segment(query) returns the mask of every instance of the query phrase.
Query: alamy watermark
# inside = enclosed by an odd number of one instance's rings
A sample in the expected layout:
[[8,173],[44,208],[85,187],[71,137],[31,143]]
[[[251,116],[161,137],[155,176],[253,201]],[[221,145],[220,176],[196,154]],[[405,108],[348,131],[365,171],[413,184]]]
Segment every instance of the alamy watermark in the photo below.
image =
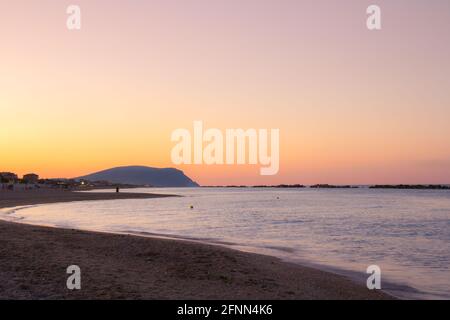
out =
[[261,165],[260,172],[261,175],[276,175],[279,170],[280,134],[279,129],[270,129],[270,134],[268,129],[226,129],[224,133],[220,129],[212,128],[204,130],[203,121],[194,121],[193,126],[193,133],[187,129],[177,129],[172,132],[171,138],[172,142],[178,142],[171,150],[171,160],[176,165],[184,164],[207,165],[241,165],[245,164],[256,165]]
[[[67,30],[81,30],[81,9],[79,5],[71,5],[67,6],[66,13],[68,16],[66,22]],[[370,16],[367,17],[366,24],[367,28],[372,31],[375,30],[381,30],[381,8],[377,5],[369,5],[366,10],[366,14]]]
[[371,290],[380,290],[381,288],[381,268],[376,265],[372,265],[367,268],[366,273],[370,275],[367,280],[366,284],[368,289]]
[[71,5],[67,7],[66,12],[69,16],[67,17],[66,24],[68,30],[80,30],[81,28],[81,8],[77,5]]
[[367,8],[366,13],[369,15],[366,22],[367,28],[372,31],[375,30],[381,30],[382,27],[381,22],[381,9],[379,6],[375,5],[371,5]]
[[79,266],[75,265],[72,265],[67,268],[66,273],[71,275],[67,278],[66,285],[69,290],[81,290],[81,270]]

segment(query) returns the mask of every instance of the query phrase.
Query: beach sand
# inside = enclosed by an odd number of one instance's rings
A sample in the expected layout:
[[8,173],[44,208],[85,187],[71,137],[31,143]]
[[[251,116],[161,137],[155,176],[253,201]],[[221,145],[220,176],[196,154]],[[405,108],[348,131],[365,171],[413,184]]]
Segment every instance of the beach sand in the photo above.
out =
[[[369,291],[366,287],[334,274],[285,262],[273,257],[242,252],[222,247],[185,241],[90,232],[34,226],[0,221],[0,299],[227,299],[390,299],[390,296],[380,291]],[[159,195],[124,193],[77,193],[65,191],[41,190],[37,191],[0,191],[0,208],[57,202],[161,197]],[[81,269],[81,290],[69,291],[66,286],[66,267],[77,264]]]

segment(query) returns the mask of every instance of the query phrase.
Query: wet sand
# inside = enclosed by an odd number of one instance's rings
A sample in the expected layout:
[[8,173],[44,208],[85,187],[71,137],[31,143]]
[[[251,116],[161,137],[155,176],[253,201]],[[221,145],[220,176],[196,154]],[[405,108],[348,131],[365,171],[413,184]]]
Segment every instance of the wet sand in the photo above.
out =
[[[34,226],[0,221],[0,299],[252,299],[391,299],[389,295],[379,291],[369,291],[366,287],[334,274],[285,262],[273,257],[242,252],[222,247],[185,241],[90,232]],[[0,208],[37,204],[74,201],[155,198],[163,195],[123,193],[77,193],[66,191],[41,190],[37,191],[0,191]],[[81,268],[82,290],[69,291],[66,286],[66,267],[77,264]]]

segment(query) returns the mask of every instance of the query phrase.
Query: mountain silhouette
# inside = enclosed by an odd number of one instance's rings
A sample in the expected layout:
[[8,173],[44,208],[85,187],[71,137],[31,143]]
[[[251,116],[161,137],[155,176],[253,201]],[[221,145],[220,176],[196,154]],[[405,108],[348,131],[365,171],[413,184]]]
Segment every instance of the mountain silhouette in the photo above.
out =
[[183,171],[173,168],[157,168],[142,166],[127,166],[123,167],[118,167],[105,170],[80,177],[74,179],[82,179],[90,181],[107,181],[111,183],[129,184],[136,185],[146,185],[156,187],[198,187],[199,185],[184,174]]

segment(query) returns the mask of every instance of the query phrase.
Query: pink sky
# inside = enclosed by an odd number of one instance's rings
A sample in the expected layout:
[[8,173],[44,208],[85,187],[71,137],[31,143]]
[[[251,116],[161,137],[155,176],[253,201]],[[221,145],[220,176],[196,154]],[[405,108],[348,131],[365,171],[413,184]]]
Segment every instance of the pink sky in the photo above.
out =
[[[259,177],[259,166],[180,166],[194,179],[203,184],[314,183],[450,183],[450,2],[446,0],[346,1],[255,0],[61,1],[0,1],[0,151],[0,169],[22,173],[35,171],[46,177],[71,177],[119,165],[137,164],[170,167],[171,132],[178,128],[192,128],[193,120],[202,120],[208,128],[279,128],[281,136],[280,172],[277,176]],[[375,3],[382,8],[382,31],[369,32],[366,27],[366,7]],[[80,5],[82,12],[82,30],[67,31],[65,8],[71,4]]]

